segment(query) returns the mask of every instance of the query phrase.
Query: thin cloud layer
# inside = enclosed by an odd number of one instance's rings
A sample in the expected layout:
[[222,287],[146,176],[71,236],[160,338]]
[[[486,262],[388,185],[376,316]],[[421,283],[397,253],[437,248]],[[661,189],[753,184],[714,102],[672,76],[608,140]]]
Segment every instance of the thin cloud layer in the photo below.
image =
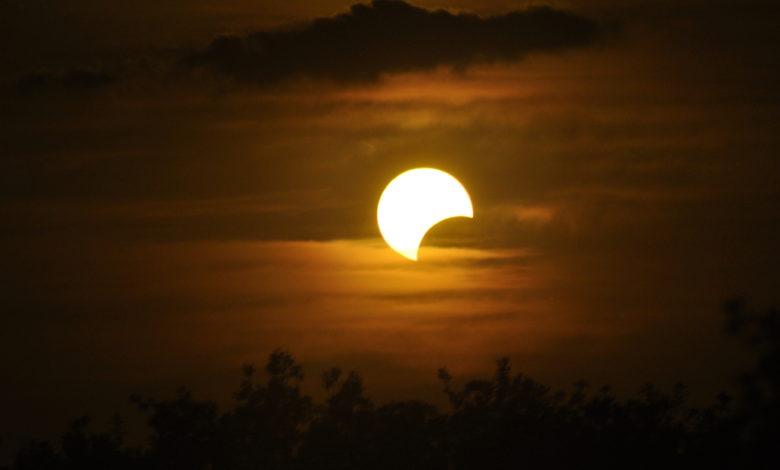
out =
[[599,27],[595,21],[571,12],[542,7],[487,17],[466,13],[454,14],[444,10],[432,11],[395,0],[376,0],[369,5],[354,4],[347,13],[330,18],[320,18],[293,29],[257,32],[243,37],[224,35],[217,38],[204,50],[192,54],[188,61],[191,66],[206,68],[239,81],[260,84],[268,84],[295,77],[323,78],[343,82],[358,82],[375,81],[383,74],[430,70],[440,66],[448,66],[460,69],[478,63],[518,60],[530,52],[559,50],[591,44],[596,39]]

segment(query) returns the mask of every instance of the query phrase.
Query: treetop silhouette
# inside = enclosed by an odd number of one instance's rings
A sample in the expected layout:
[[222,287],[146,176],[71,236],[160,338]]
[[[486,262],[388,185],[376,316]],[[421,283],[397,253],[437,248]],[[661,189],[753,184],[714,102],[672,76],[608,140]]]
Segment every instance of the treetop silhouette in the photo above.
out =
[[748,311],[736,300],[726,305],[730,333],[742,337],[757,353],[757,365],[745,374],[740,405],[732,412],[730,395],[722,394],[706,410],[687,407],[685,386],[677,384],[671,393],[661,392],[648,383],[636,398],[618,400],[607,385],[592,394],[588,381],[577,382],[572,393],[555,392],[520,373],[513,376],[508,358],[499,359],[491,380],[472,380],[460,388],[454,386],[451,374],[443,367],[437,373],[453,411],[444,414],[431,404],[413,400],[377,405],[364,395],[363,379],[357,372],[333,368],[322,373],[321,382],[327,397],[319,404],[299,389],[305,373],[289,352],[278,349],[271,353],[265,368],[268,376],[264,383],[257,382],[255,366],[245,365],[233,407],[223,411],[213,400],[196,400],[190,391],[181,387],[173,399],[160,401],[135,395],[130,398],[145,415],[151,435],[145,449],[123,446],[124,423],[117,416],[109,433],[88,433],[89,417],[75,420],[61,439],[59,451],[49,442],[29,441],[19,451],[10,470],[131,469],[201,470],[266,469],[439,469],[443,470],[492,469],[569,469],[590,466],[603,469],[771,469],[778,461],[778,397],[780,389],[780,324],[777,309],[763,314]]

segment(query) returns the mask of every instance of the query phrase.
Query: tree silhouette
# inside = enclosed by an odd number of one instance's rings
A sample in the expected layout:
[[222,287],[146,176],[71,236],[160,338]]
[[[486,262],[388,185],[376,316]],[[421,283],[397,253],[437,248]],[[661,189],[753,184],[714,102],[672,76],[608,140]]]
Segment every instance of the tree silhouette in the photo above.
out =
[[50,443],[38,441],[27,441],[16,455],[13,468],[20,470],[119,470],[138,468],[139,456],[137,449],[128,448],[122,449],[123,421],[116,415],[112,420],[113,431],[105,433],[99,433],[87,434],[86,429],[91,419],[85,416],[70,423],[68,431],[61,437],[61,452],[56,452]]
[[780,404],[780,311],[776,308],[772,308],[763,313],[748,310],[743,299],[734,299],[725,304],[728,331],[743,340],[755,355],[755,365],[740,377],[742,388],[741,406],[736,417],[741,424],[745,460],[751,468],[776,469],[780,463]]
[[761,314],[746,310],[742,302],[732,301],[726,309],[730,333],[742,337],[757,354],[756,365],[743,376],[741,399],[735,412],[730,410],[731,396],[720,394],[713,405],[703,410],[687,407],[685,386],[678,384],[670,394],[662,392],[647,384],[636,398],[618,400],[606,385],[593,394],[586,380],[576,383],[572,393],[556,392],[521,374],[513,375],[507,358],[498,359],[494,376],[489,380],[472,380],[458,390],[446,368],[437,372],[453,411],[441,414],[435,406],[418,401],[396,401],[378,407],[364,393],[363,379],[354,371],[344,374],[336,367],[323,373],[321,380],[328,397],[320,404],[300,391],[303,369],[287,351],[273,350],[265,368],[269,379],[264,383],[256,382],[254,366],[245,365],[233,407],[223,412],[213,400],[195,400],[190,390],[179,389],[174,399],[159,401],[134,395],[131,399],[145,415],[151,434],[144,450],[123,446],[123,422],[116,416],[108,433],[88,433],[89,417],[73,421],[56,448],[48,442],[28,441],[17,452],[11,470],[171,469],[236,470],[369,469],[373,470],[562,469],[593,467],[603,469],[776,469],[779,458],[780,328],[777,309]]

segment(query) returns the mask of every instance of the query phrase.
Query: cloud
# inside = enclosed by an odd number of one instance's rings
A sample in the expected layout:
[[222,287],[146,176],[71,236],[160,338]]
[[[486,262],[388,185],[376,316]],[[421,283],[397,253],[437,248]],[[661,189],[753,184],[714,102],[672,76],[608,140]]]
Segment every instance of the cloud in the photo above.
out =
[[468,13],[454,14],[444,10],[429,10],[394,0],[376,0],[369,5],[354,4],[347,13],[330,18],[320,18],[291,29],[255,32],[246,36],[219,35],[206,49],[192,54],[187,61],[192,67],[208,69],[241,82],[268,84],[296,77],[323,78],[341,82],[373,82],[383,74],[430,70],[442,65],[460,69],[476,63],[519,60],[530,52],[559,50],[591,44],[596,39],[599,28],[597,22],[572,12],[540,7],[493,16],[483,17]]
[[59,73],[48,71],[40,71],[28,73],[23,76],[15,82],[15,88],[24,93],[53,89],[72,91],[84,91],[102,88],[117,82],[117,78],[107,72],[85,69],[75,69]]

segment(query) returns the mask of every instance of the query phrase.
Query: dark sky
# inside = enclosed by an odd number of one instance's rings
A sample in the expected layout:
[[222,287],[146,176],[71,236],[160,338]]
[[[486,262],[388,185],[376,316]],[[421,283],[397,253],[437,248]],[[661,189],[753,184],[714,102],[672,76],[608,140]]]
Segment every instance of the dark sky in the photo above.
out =
[[[770,1],[589,1],[529,9],[525,3],[498,1],[381,2],[355,6],[336,0],[112,2],[0,0],[0,405],[4,459],[23,437],[54,437],[68,421],[88,411],[104,424],[113,410],[134,417],[126,398],[133,392],[167,398],[180,384],[192,387],[198,396],[228,401],[245,362],[262,366],[272,349],[283,347],[305,366],[309,390],[316,390],[320,371],[333,366],[359,370],[373,399],[437,399],[436,368],[446,365],[459,380],[489,375],[497,357],[509,356],[515,369],[551,386],[566,387],[583,377],[630,395],[648,380],[668,389],[678,379],[688,383],[694,400],[705,402],[731,383],[745,358],[741,347],[723,334],[722,301],[741,294],[759,308],[779,301],[780,223],[780,8]],[[428,232],[415,264],[386,247],[376,226],[376,205],[385,186],[396,175],[414,167],[435,167],[460,179],[474,202],[474,218],[446,220]]]

